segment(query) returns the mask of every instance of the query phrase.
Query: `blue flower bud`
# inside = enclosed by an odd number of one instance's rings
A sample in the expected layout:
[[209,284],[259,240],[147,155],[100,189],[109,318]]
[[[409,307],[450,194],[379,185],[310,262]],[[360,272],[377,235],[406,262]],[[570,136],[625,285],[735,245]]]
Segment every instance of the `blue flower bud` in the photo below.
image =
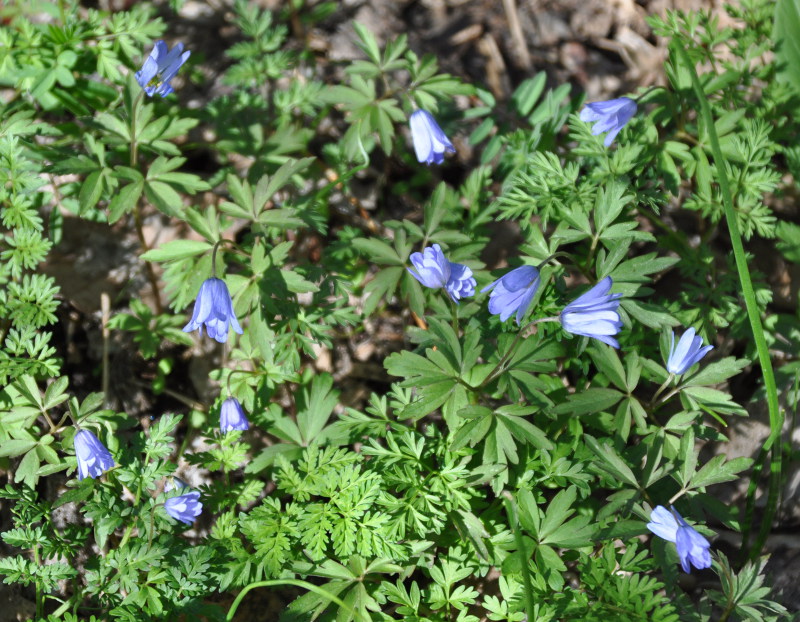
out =
[[672,374],[679,375],[683,374],[704,357],[713,348],[712,344],[701,348],[703,342],[702,338],[695,335],[695,328],[690,328],[682,335],[676,347],[675,340],[675,335],[672,331],[670,352],[667,363],[667,370]]
[[203,505],[199,500],[201,494],[197,491],[193,491],[185,494],[167,499],[164,504],[166,512],[173,518],[188,524],[192,524],[197,516],[201,514]]
[[109,451],[98,439],[92,432],[86,429],[81,429],[74,435],[74,448],[77,461],[78,475],[80,481],[86,477],[96,478],[115,465],[113,458]]
[[537,268],[530,266],[521,266],[510,271],[483,289],[482,293],[493,289],[490,295],[489,310],[491,314],[499,314],[501,321],[507,320],[512,314],[516,313],[516,323],[520,324],[540,284],[540,276]]
[[560,319],[563,329],[572,334],[581,335],[597,339],[615,348],[620,348],[617,340],[613,338],[623,326],[617,311],[621,294],[608,294],[613,283],[611,277],[605,277],[592,288],[574,301],[566,306],[560,315]]
[[433,164],[431,163],[441,164],[444,160],[444,152],[455,153],[455,148],[431,114],[427,110],[418,109],[411,114],[409,120],[413,144],[417,158],[420,163]]
[[199,329],[202,336],[202,326],[205,325],[209,336],[220,343],[226,343],[228,335],[228,329],[229,323],[237,334],[243,333],[235,315],[231,298],[225,282],[220,279],[212,277],[203,282],[196,300],[191,321],[183,328],[183,332],[190,332]]
[[231,397],[223,402],[220,412],[220,432],[225,433],[234,430],[239,430],[243,431],[249,429],[249,423],[238,399]]

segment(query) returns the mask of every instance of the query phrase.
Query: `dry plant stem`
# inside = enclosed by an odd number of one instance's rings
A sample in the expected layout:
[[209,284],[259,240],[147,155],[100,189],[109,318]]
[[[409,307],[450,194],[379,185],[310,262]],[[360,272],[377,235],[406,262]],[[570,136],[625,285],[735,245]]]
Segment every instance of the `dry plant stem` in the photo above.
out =
[[[160,290],[158,282],[158,278],[154,270],[152,265],[149,261],[145,261],[145,270],[147,278],[150,284],[156,311],[159,314],[163,313],[163,305],[160,298]],[[134,207],[134,221],[137,234],[143,254],[150,250],[148,245],[144,236],[141,212],[139,207],[140,201],[137,201]]]
[[518,15],[518,11],[516,5],[515,0],[503,0],[503,4],[507,19],[512,40],[520,61],[524,68],[529,71],[532,69],[532,63]]
[[102,338],[103,342],[102,349],[102,388],[104,408],[108,408],[109,376],[109,342],[110,332],[108,326],[110,315],[110,300],[109,295],[105,292],[101,292],[101,299],[102,327]]
[[[164,388],[161,392],[181,402],[190,408],[200,411],[206,411],[206,406],[182,394],[166,388]],[[143,388],[151,389],[151,384],[137,380],[133,383]]]

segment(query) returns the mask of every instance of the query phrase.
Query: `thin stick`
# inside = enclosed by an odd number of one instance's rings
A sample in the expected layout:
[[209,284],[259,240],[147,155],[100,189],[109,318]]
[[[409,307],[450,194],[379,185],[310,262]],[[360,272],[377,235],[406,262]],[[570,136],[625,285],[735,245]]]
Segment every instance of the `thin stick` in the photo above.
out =
[[109,380],[110,376],[109,355],[109,345],[110,331],[108,325],[110,317],[110,296],[105,292],[101,292],[102,338],[103,342],[102,349],[102,387],[104,408],[109,408]]

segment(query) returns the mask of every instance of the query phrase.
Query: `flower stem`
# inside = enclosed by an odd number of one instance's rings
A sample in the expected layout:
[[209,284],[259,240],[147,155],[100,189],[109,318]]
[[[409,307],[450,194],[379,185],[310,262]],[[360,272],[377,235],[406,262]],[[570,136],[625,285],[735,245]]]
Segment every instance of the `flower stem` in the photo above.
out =
[[218,240],[214,245],[212,249],[212,266],[211,270],[213,278],[217,278],[216,267],[216,255],[218,247],[225,241],[223,240]]
[[528,616],[528,620],[534,620],[536,611],[534,595],[528,564],[529,557],[526,549],[518,519],[516,508],[513,497],[509,491],[503,491],[503,501],[510,526],[513,532],[517,549],[517,553],[521,561],[521,569],[523,581],[525,597],[526,609]]
[[651,93],[657,90],[666,88],[662,86],[656,85],[657,86],[652,86],[648,88],[645,92],[635,97],[632,97],[633,101],[635,101],[637,105],[647,96]]
[[[130,151],[129,164],[132,169],[138,169],[137,113],[144,95],[144,91],[140,91],[134,100],[131,106],[130,117]],[[160,290],[158,284],[158,279],[151,263],[145,261],[145,270],[147,278],[150,284],[156,310],[159,315],[163,312],[163,307],[160,296]],[[138,239],[143,253],[145,253],[150,249],[145,238],[143,228],[143,220],[140,206],[141,198],[134,203],[133,209],[134,223]]]
[[666,388],[672,381],[674,377],[674,373],[670,373],[668,377],[665,381],[657,390],[649,402],[649,406],[652,408],[659,396]]
[[524,336],[528,329],[539,323],[550,322],[559,320],[560,319],[556,316],[534,320],[519,330],[513,341],[493,370],[481,384],[479,388],[483,388],[504,371],[503,366],[510,358],[514,353],[519,343]]
[[[43,587],[41,582],[38,577],[35,580],[35,599],[36,615],[37,619],[43,617],[44,599]],[[32,549],[35,564],[37,568],[43,568],[39,553],[39,546],[37,543]]]
[[137,112],[144,95],[144,91],[141,91],[134,100],[131,107],[130,118],[130,137],[131,143],[129,164],[131,168],[137,169],[138,151],[137,128]]
[[[782,449],[779,442],[783,424],[783,414],[779,407],[776,383],[743,245],[726,170],[726,161],[720,146],[712,113],[694,64],[684,48],[674,44],[673,49],[688,71],[699,106],[699,112],[708,137],[716,167],[717,178],[739,279],[763,377],[770,422],[770,434],[763,446],[760,459],[756,462],[748,490],[746,507],[742,530],[743,537],[741,555],[754,559],[759,555],[768,535],[777,506],[782,470]],[[771,456],[767,504],[763,511],[763,518],[756,541],[751,548],[748,541],[755,511],[755,497],[758,484],[758,477],[763,467],[763,461],[771,449]]]
[[152,547],[152,543],[154,532],[154,519],[155,511],[157,506],[153,505],[150,515],[149,527],[148,536],[148,551]]
[[360,613],[341,600],[337,596],[318,586],[305,581],[290,579],[278,579],[252,583],[244,587],[232,604],[226,617],[226,622],[231,622],[234,618],[236,611],[244,597],[250,590],[260,587],[269,587],[289,585],[302,588],[319,595],[337,605],[351,615],[357,621],[363,622],[365,619]]

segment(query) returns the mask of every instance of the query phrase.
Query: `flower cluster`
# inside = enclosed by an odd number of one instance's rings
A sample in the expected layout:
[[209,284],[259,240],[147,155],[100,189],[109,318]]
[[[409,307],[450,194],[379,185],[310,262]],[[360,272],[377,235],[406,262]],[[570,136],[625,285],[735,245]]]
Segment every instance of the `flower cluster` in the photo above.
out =
[[[455,153],[455,148],[435,119],[427,110],[419,109],[410,114],[409,121],[412,141],[418,162],[428,164],[441,164],[444,160],[445,153]],[[636,101],[626,96],[612,100],[590,103],[580,112],[580,119],[584,122],[596,122],[591,131],[594,136],[607,132],[604,142],[605,147],[610,147],[617,135],[636,113],[638,108]]]
[[[584,294],[564,308],[559,318],[563,329],[568,333],[595,338],[618,349],[619,344],[612,336],[618,333],[622,323],[617,310],[621,294],[608,294],[613,282],[610,277],[606,277]],[[461,298],[474,294],[476,283],[471,270],[466,266],[448,261],[438,244],[424,249],[422,253],[416,252],[409,257],[415,269],[408,268],[409,272],[421,283],[427,287],[437,289],[444,287],[455,303]],[[490,313],[498,315],[503,322],[515,313],[518,325],[522,321],[540,285],[539,269],[531,266],[521,266],[510,271],[483,289],[483,293],[491,290],[489,305]]]
[[[536,321],[559,321],[564,332],[598,340],[614,348],[620,348],[616,337],[623,325],[618,310],[622,294],[610,293],[613,283],[611,277],[606,277],[564,307],[558,317]],[[411,254],[409,273],[425,287],[444,290],[454,303],[475,294],[476,280],[469,266],[449,261],[438,243]],[[482,289],[482,293],[489,292],[488,310],[503,322],[513,316],[519,326],[528,313],[541,285],[541,274],[537,267],[524,265],[511,270]],[[243,331],[236,317],[229,291],[223,280],[213,276],[204,281],[197,296],[191,319],[182,330],[189,332],[206,330],[210,338],[222,343],[227,342],[229,328],[241,335]],[[711,565],[709,541],[687,523],[673,507],[671,511],[658,505],[652,512],[647,528],[655,534],[675,544],[683,571],[707,568]],[[190,56],[180,43],[171,50],[159,39],[135,78],[146,94],[166,96],[173,92],[171,81]],[[446,153],[455,153],[455,147],[428,110],[417,109],[408,118],[416,160],[427,165],[444,163]],[[580,113],[581,122],[593,122],[592,135],[606,133],[604,144],[609,147],[621,130],[637,112],[637,102],[630,98],[622,97],[608,101],[589,103]],[[74,442],[79,478],[97,477],[114,466],[113,457],[92,432],[81,429],[76,433]],[[666,365],[670,377],[684,374],[713,348],[696,335],[694,328],[689,328],[676,343],[674,332]],[[163,503],[167,515],[190,525],[202,511],[199,491],[190,491],[169,498]],[[240,402],[229,396],[220,406],[220,433],[249,430],[249,422]],[[166,493],[171,492],[176,485],[170,480],[165,488]],[[185,484],[173,478],[182,489]]]
[[[79,429],[74,436],[74,447],[77,463],[79,481],[86,477],[96,478],[115,466],[114,459],[108,450],[91,431],[84,429]],[[164,508],[171,517],[191,525],[194,518],[202,512],[202,504],[199,500],[200,492],[195,491],[165,500]],[[169,492],[176,487],[186,487],[184,483],[177,478],[172,478],[165,486],[165,492]]]

